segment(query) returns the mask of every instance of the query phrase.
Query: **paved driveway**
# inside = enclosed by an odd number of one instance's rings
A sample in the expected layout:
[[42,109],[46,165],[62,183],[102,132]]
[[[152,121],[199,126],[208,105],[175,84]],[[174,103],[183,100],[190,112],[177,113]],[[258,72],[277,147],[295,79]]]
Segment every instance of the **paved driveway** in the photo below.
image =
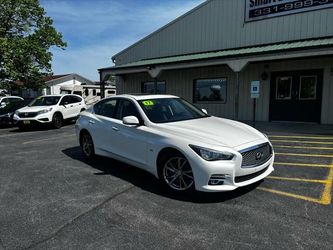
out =
[[230,193],[206,194],[199,193],[188,196],[176,196],[161,190],[156,180],[150,174],[114,160],[102,158],[89,162],[84,159],[77,144],[72,124],[57,130],[46,130],[19,132],[14,129],[0,129],[0,249],[189,249],[332,249],[333,241],[333,211],[331,201],[331,194],[333,174],[333,128],[316,126],[308,127],[274,124],[258,124],[259,128],[268,132],[277,153],[275,166],[276,170],[270,177],[259,183]]

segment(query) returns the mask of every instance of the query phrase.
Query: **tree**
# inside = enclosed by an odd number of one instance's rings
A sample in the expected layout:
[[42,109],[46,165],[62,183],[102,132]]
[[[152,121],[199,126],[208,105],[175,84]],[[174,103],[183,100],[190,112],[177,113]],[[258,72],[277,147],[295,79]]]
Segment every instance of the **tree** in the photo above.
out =
[[42,80],[45,75],[52,73],[51,66],[52,54],[49,50],[52,46],[56,46],[62,49],[66,48],[66,43],[62,39],[62,34],[56,31],[53,26],[53,22],[51,18],[47,17],[43,7],[40,5],[39,0],[0,0],[0,85],[8,87],[15,81],[19,81],[24,83],[25,87],[37,89],[44,85]]

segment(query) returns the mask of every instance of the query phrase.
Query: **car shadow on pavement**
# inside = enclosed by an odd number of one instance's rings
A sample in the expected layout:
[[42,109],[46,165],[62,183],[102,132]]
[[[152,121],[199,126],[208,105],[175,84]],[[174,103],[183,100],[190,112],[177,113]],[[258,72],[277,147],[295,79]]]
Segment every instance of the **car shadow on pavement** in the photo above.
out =
[[109,158],[97,156],[92,160],[86,159],[82,153],[80,147],[73,147],[63,150],[62,152],[73,159],[83,162],[95,169],[99,171],[93,174],[97,176],[102,175],[110,175],[119,178],[132,184],[137,187],[155,194],[169,198],[187,202],[200,203],[219,203],[239,197],[253,190],[262,183],[262,181],[245,187],[239,188],[234,191],[226,192],[212,193],[196,192],[181,194],[164,189],[156,177],[151,174],[143,170],[119,161]]
[[[9,127],[6,128],[8,129],[13,128],[7,132],[14,133],[20,133],[29,132],[40,131],[57,130],[54,128],[49,124],[37,124],[35,125],[27,126],[27,127],[23,129],[19,129],[19,128],[15,126]],[[64,122],[62,127],[71,126],[69,125],[74,125],[76,121],[70,120],[68,121],[64,121]]]

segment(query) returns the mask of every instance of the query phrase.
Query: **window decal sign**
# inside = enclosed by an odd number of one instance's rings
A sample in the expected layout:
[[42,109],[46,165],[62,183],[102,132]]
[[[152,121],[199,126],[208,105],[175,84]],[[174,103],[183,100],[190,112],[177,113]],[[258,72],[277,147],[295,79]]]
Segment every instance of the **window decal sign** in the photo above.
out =
[[333,0],[245,0],[245,22],[247,22],[265,19],[273,17],[286,15],[291,14],[304,12],[314,10],[329,8],[333,8]]
[[154,106],[154,102],[150,100],[146,100],[148,101],[143,101],[144,106]]

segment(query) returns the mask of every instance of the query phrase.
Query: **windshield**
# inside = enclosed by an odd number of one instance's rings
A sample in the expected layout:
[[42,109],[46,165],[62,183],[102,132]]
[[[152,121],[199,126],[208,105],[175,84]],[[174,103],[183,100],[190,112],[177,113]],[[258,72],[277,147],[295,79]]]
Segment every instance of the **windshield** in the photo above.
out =
[[182,99],[178,98],[162,98],[160,99],[142,100],[138,101],[140,105],[146,114],[150,121],[157,123],[163,123],[196,119],[202,118],[209,117],[209,116],[196,107]]
[[39,97],[32,101],[28,106],[49,106],[56,105],[59,101],[61,97],[62,96],[45,96],[43,97]]

